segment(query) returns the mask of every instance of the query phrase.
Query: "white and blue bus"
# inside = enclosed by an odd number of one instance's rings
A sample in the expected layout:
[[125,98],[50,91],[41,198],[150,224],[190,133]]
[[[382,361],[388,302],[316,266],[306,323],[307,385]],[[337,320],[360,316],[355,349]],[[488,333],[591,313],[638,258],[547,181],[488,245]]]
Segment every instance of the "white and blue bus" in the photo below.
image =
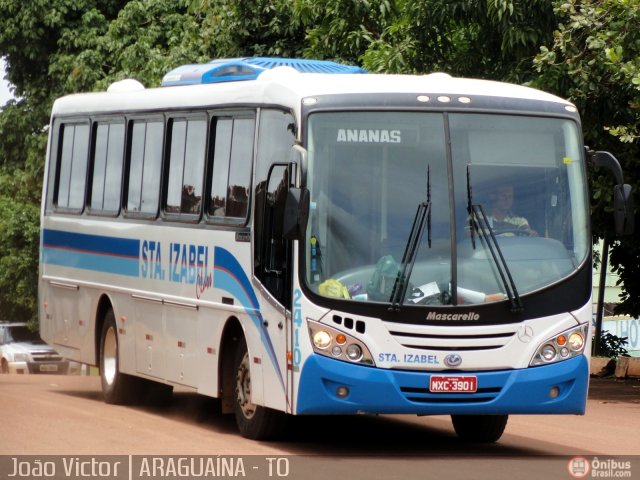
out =
[[613,166],[619,180],[615,192],[618,223],[624,231],[630,193],[613,156],[584,149],[577,108],[562,99],[527,87],[434,74],[420,76],[374,75],[332,62],[251,57],[184,66],[166,74],[162,87],[147,89],[133,80],[115,83],[107,92],[71,95],[57,100],[53,106],[42,204],[39,302],[42,337],[68,359],[99,367],[106,402],[131,403],[147,395],[163,395],[178,385],[221,400],[223,412],[234,413],[241,433],[248,438],[268,438],[280,432],[287,415],[383,413],[451,415],[456,432],[468,440],[497,441],[510,414],[584,414],[587,394],[591,304],[591,244],[586,164]]

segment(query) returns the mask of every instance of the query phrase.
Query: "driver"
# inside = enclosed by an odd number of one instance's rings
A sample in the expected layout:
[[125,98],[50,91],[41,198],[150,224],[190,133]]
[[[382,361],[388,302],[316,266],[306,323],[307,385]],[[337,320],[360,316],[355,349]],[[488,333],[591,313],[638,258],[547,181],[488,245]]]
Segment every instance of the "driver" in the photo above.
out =
[[500,185],[489,195],[491,203],[491,212],[488,217],[489,223],[492,228],[497,235],[504,233],[520,234],[532,236],[538,236],[537,232],[531,228],[527,219],[514,214],[511,209],[513,204],[514,190],[513,185]]

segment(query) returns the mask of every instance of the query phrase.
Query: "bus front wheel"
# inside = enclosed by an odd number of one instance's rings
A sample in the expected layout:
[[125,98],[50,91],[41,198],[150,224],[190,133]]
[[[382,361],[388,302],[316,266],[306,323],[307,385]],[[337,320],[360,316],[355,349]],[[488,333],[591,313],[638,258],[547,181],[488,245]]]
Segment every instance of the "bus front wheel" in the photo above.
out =
[[465,441],[481,443],[492,443],[497,441],[502,435],[505,429],[508,419],[508,415],[451,415],[451,417],[454,429],[459,438]]
[[272,439],[281,435],[284,429],[286,418],[285,413],[252,403],[251,393],[252,389],[249,356],[245,339],[241,339],[237,347],[234,365],[235,381],[235,392],[234,413],[239,432],[246,438],[257,440]]

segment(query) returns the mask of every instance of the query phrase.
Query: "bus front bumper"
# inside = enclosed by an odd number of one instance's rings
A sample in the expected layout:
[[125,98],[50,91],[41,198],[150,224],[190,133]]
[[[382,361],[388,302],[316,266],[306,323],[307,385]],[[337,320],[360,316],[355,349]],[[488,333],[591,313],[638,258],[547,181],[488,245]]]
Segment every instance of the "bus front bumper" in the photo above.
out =
[[[424,415],[474,414],[585,414],[589,371],[588,360],[584,355],[550,365],[524,369],[474,372],[423,372],[382,369],[351,364],[315,354],[308,358],[302,369],[296,408],[296,414],[402,413]],[[477,377],[477,393],[429,393],[429,383],[431,375],[472,375]]]

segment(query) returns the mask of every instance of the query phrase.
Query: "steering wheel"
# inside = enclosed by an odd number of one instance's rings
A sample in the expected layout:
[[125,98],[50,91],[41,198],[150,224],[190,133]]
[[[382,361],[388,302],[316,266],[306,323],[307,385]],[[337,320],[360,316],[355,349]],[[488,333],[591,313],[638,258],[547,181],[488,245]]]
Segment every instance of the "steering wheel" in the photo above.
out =
[[495,231],[494,233],[496,237],[503,236],[536,236],[531,233],[531,229],[526,229],[514,228],[512,229],[502,229],[499,231]]

